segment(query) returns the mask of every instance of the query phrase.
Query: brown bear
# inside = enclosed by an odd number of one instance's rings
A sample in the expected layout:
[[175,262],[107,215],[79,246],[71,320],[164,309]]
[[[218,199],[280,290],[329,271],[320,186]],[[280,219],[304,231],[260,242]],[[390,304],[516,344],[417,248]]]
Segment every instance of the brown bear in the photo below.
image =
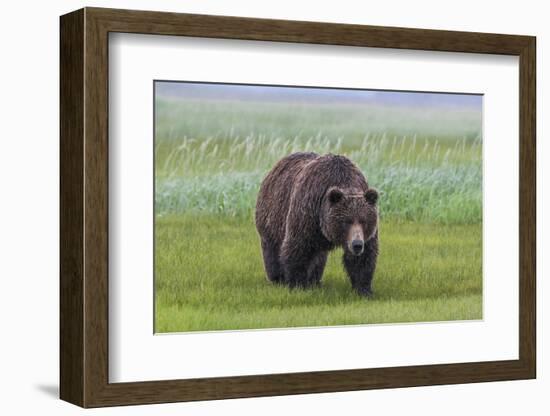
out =
[[378,210],[377,206],[378,192],[369,187],[364,176],[351,160],[341,155],[328,154],[321,156],[315,153],[294,153],[280,160],[262,182],[257,199],[255,218],[256,226],[260,236],[265,268],[268,280],[294,287],[306,288],[320,284],[329,251],[338,246],[344,248],[343,263],[354,289],[361,295],[368,296],[372,294],[371,285],[378,255]]

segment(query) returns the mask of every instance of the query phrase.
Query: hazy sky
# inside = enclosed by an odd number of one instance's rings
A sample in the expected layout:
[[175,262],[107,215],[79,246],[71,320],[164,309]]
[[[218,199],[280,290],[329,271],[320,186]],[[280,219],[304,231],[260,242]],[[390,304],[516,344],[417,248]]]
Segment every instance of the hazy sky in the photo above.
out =
[[157,97],[169,97],[185,99],[221,100],[246,101],[269,101],[329,103],[333,102],[344,103],[369,103],[382,105],[445,106],[477,108],[481,111],[482,95],[437,93],[364,90],[358,90],[326,88],[313,88],[227,84],[217,84],[186,82],[177,82],[155,81],[155,89]]

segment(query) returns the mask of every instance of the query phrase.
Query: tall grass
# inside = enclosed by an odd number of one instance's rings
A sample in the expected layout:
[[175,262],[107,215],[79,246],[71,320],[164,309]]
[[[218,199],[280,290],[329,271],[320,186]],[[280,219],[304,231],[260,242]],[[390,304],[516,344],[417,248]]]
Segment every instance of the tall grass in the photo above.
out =
[[299,151],[315,151],[322,154],[329,153],[346,155],[358,165],[367,177],[370,185],[381,191],[380,206],[382,216],[401,220],[430,221],[445,223],[476,223],[482,219],[481,190],[482,175],[480,138],[435,140],[413,136],[389,137],[384,134],[366,134],[362,140],[347,140],[343,137],[332,139],[319,133],[313,137],[267,137],[261,134],[242,137],[237,136],[223,139],[211,137],[202,140],[187,137],[166,139],[158,138],[156,146],[156,210],[159,215],[187,212],[206,213],[242,217],[252,217],[254,203],[261,180],[277,161],[288,154]]

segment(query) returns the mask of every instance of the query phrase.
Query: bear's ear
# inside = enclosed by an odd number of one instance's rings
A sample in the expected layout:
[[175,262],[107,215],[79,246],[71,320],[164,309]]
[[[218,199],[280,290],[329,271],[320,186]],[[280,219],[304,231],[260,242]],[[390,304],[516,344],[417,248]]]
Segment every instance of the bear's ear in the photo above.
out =
[[339,189],[335,187],[333,187],[329,189],[328,194],[328,198],[331,204],[334,204],[339,202],[343,197],[343,192]]
[[367,202],[373,205],[376,204],[376,203],[378,199],[378,193],[376,189],[371,188],[366,191],[364,195]]

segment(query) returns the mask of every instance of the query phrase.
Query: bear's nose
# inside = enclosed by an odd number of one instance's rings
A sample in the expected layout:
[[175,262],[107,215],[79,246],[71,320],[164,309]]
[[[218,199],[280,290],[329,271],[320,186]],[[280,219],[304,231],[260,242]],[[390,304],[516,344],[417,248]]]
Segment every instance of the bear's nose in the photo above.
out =
[[364,243],[362,240],[353,240],[351,246],[352,246],[352,250],[354,253],[355,254],[359,254],[361,253],[363,249]]

